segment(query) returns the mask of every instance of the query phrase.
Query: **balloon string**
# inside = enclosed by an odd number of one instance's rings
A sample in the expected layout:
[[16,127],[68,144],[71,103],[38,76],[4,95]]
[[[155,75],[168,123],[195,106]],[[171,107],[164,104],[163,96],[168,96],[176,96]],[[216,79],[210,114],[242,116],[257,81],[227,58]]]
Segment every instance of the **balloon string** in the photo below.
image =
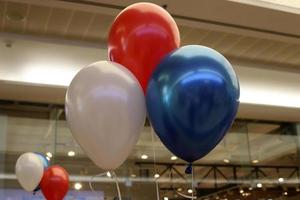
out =
[[159,186],[157,181],[155,181],[156,186],[157,200],[161,199],[160,198],[159,191]]
[[155,143],[154,138],[154,131],[151,125],[151,133],[152,143],[152,147],[154,162],[154,170],[156,174],[156,159],[155,146],[154,141]]
[[113,176],[114,176],[117,189],[118,196],[118,200],[122,200],[120,189],[117,176],[115,172],[113,170]]
[[192,188],[191,186],[192,192],[192,199],[194,199],[194,174],[193,165],[192,167]]
[[[154,130],[151,124],[150,123],[151,133],[152,143],[152,147],[154,162],[154,170],[155,174],[157,173],[156,166],[156,157],[155,146],[154,141],[155,143],[154,136]],[[158,179],[155,179],[156,189],[157,196],[157,200],[160,200],[159,190],[159,186],[157,180]]]
[[194,175],[193,168],[192,166],[191,170],[192,188],[191,186],[192,192],[191,196],[187,195],[184,194],[179,192],[180,191],[175,190],[176,193],[182,197],[189,199],[197,199],[197,194],[195,197],[194,194]]
[[106,175],[106,173],[100,173],[102,174],[98,174],[91,177],[89,181],[89,185],[91,190],[95,193],[97,192],[95,191],[92,185],[92,182],[94,178],[99,177]]
[[[93,179],[97,177],[106,176],[107,174],[107,172],[103,173],[102,173],[92,176],[90,180],[89,181],[89,186],[93,193],[94,192],[96,194],[97,194],[92,185]],[[121,195],[120,188],[118,182],[117,176],[115,172],[113,172],[113,177],[114,175],[117,190],[118,196],[118,200],[122,200]]]
[[177,191],[175,192],[182,197],[189,199],[197,199],[197,197],[186,195]]

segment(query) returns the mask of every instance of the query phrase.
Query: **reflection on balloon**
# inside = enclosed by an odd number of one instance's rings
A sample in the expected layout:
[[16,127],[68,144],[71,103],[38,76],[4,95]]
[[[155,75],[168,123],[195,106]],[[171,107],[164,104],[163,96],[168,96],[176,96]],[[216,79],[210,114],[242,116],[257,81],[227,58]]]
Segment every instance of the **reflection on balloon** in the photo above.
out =
[[215,147],[223,137],[231,125],[235,117],[239,103],[239,86],[237,78],[231,64],[220,54],[214,50],[203,46],[193,45],[189,45],[175,50],[163,59],[153,74],[148,87],[146,99],[149,118],[156,132],[167,148],[177,156],[188,162],[192,162],[203,157]]

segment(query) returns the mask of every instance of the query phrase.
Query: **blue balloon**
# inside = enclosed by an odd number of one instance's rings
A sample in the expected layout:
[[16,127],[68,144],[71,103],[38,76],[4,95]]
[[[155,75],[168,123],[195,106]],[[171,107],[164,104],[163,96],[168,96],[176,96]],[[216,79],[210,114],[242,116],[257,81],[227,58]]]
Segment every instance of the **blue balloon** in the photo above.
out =
[[34,195],[41,189],[39,185],[34,189],[33,193]]
[[211,151],[220,141],[224,136],[230,127],[236,115],[238,109],[240,92],[238,79],[231,65],[226,58],[216,51],[207,47],[196,45],[188,45],[180,48],[172,52],[162,60],[152,75],[147,89],[146,100],[148,116],[155,131],[167,148],[178,157],[190,163],[203,157]]
[[43,163],[44,167],[44,171],[45,170],[49,167],[49,162],[43,154],[35,152],[35,153],[40,159]]
[[[44,167],[44,172],[49,166],[49,162],[43,154],[35,152],[35,153],[43,163]],[[34,189],[33,194],[37,194],[35,193],[38,192],[40,189],[40,185],[39,185]]]

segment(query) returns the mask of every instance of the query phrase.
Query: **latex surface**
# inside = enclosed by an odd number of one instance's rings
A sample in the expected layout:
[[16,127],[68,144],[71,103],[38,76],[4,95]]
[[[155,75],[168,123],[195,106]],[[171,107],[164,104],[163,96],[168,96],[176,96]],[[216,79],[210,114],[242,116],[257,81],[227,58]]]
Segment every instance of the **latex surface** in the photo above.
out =
[[108,52],[110,60],[121,64],[127,68],[136,76],[144,90],[145,91],[147,87],[148,81],[153,71],[157,66],[157,65],[164,56],[173,50],[179,47],[180,39],[178,28],[175,22],[168,12],[159,6],[151,3],[136,3],[123,10],[116,18],[110,30],[108,42]]
[[137,142],[144,124],[146,112],[144,94],[137,80],[131,72],[122,66],[116,63],[107,61],[101,61],[84,68],[78,73],[72,81],[67,91],[65,106],[67,120],[72,133],[78,143],[93,162],[101,168],[107,170],[113,170],[120,166],[126,159]]
[[178,49],[173,52],[164,58],[155,71],[149,83],[146,100],[147,104],[148,114],[155,131],[167,148],[177,156],[189,162],[192,162],[204,156],[208,153],[218,144],[232,124],[238,109],[239,101],[239,84],[235,73],[230,63],[220,54],[214,50],[203,46],[193,45],[189,45]]

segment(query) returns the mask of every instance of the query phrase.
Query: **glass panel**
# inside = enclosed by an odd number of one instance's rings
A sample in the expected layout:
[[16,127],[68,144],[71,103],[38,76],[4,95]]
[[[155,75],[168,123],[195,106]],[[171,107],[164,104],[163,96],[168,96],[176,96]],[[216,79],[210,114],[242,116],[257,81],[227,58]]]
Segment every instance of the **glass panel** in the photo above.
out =
[[[298,166],[299,160],[299,125],[286,123],[270,122],[256,122],[237,119],[228,133],[215,149],[206,156],[193,164],[194,175],[185,174],[187,163],[175,157],[170,151],[166,149],[147,122],[141,135],[140,139],[127,160],[116,172],[120,185],[123,199],[157,199],[157,190],[160,198],[167,197],[171,199],[180,199],[182,195],[191,195],[190,191],[193,179],[194,194],[203,199],[207,198],[240,199],[278,198],[286,195],[295,196],[300,190],[296,190],[299,183],[299,170]],[[18,156],[25,152],[38,152],[49,156],[52,164],[58,164],[65,168],[70,174],[70,191],[66,199],[117,199],[117,193],[115,183],[112,177],[107,176],[106,172],[94,165],[81,149],[72,136],[65,119],[63,108],[59,106],[35,104],[19,104],[1,101],[0,106],[0,163],[0,199],[43,199],[41,192],[34,195],[24,192],[16,180],[14,172],[14,166]],[[80,190],[75,190],[75,183],[82,184]],[[96,193],[89,186],[90,180]],[[95,176],[104,172],[103,176],[95,177]]]

